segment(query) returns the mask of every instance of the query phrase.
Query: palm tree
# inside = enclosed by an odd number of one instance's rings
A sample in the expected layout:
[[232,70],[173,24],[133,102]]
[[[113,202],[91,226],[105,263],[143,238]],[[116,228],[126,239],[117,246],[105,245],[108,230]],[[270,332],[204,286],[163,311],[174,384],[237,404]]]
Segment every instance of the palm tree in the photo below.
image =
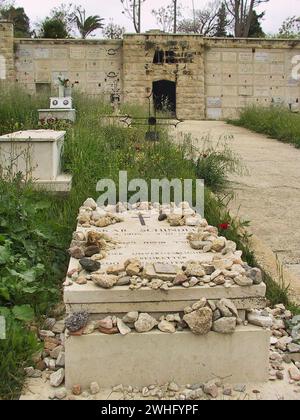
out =
[[77,8],[74,16],[74,20],[81,35],[82,39],[84,39],[93,32],[98,29],[102,29],[105,25],[101,22],[105,20],[104,19],[97,15],[90,16],[86,17],[86,13],[85,9]]

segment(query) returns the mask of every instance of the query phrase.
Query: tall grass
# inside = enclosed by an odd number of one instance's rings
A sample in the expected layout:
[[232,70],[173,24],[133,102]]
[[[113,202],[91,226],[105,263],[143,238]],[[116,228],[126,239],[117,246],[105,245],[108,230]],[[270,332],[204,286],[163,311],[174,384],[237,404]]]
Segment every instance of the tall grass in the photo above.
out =
[[5,83],[0,81],[0,135],[6,134],[10,132],[26,129],[31,129],[37,126],[38,122],[38,116],[37,109],[45,107],[50,100],[43,96],[31,96],[15,85],[8,85]]
[[273,107],[267,108],[254,106],[242,110],[238,120],[229,120],[230,123],[247,128],[256,132],[261,133],[284,142],[293,144],[298,148],[300,148],[300,114],[291,113],[288,109],[281,107]]
[[199,179],[204,179],[206,186],[216,193],[228,189],[229,182],[228,175],[235,174],[241,175],[246,172],[245,168],[239,155],[238,155],[231,150],[227,138],[220,138],[217,144],[212,144],[210,136],[209,135],[200,140],[202,145],[200,152],[196,158],[196,174]]

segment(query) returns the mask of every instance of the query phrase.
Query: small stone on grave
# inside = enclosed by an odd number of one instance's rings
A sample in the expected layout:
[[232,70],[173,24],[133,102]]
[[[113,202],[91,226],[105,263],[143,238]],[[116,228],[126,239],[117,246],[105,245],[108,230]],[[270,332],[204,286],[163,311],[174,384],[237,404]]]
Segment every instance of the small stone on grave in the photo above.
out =
[[156,273],[161,274],[172,274],[176,275],[177,273],[177,267],[173,265],[167,264],[156,263],[155,265],[154,263],[154,268],[156,272]]

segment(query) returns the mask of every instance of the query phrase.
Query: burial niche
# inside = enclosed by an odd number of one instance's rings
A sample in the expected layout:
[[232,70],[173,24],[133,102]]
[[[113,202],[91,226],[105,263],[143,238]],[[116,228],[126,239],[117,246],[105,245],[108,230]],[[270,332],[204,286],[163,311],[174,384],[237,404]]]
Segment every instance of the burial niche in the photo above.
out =
[[174,114],[176,113],[176,83],[171,81],[165,80],[161,80],[153,82],[153,96],[154,106],[157,111],[161,111],[170,112]]

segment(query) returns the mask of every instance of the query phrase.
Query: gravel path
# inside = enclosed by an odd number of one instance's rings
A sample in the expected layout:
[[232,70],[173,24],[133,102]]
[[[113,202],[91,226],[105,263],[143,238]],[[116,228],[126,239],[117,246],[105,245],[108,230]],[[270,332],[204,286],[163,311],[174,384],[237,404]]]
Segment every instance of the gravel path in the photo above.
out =
[[217,142],[222,135],[228,137],[228,142],[232,150],[240,155],[249,173],[242,176],[233,176],[231,179],[236,196],[232,204],[232,211],[243,219],[251,221],[251,231],[270,247],[289,270],[295,274],[300,287],[300,160],[300,151],[293,146],[266,137],[243,128],[232,126],[223,122],[209,121],[186,121],[177,127],[176,134],[177,141],[182,139],[186,133],[191,133],[194,144],[201,147],[204,138],[209,134],[213,142]]
[[[255,383],[247,384],[245,392],[238,392],[234,391],[234,385],[229,385],[225,387],[233,390],[232,397],[224,396],[220,387],[218,400],[300,400],[300,387],[296,383],[292,384],[289,380],[289,376],[287,372],[288,365],[285,365],[285,370],[283,370],[284,380],[280,381],[262,383],[256,384]],[[48,381],[44,377],[37,379],[29,379],[27,380],[20,400],[48,400],[49,398],[56,390],[50,386]],[[141,393],[132,393],[124,392],[120,393],[114,392],[110,389],[101,389],[97,395],[90,395],[87,393],[77,397],[72,396],[71,392],[68,392],[68,397],[65,399],[92,400],[104,401],[107,400],[157,400],[157,397],[151,397],[147,398],[142,396]],[[204,396],[203,399],[207,399],[209,398]],[[182,386],[182,390],[186,389]],[[170,398],[170,400],[174,400],[174,398]]]

